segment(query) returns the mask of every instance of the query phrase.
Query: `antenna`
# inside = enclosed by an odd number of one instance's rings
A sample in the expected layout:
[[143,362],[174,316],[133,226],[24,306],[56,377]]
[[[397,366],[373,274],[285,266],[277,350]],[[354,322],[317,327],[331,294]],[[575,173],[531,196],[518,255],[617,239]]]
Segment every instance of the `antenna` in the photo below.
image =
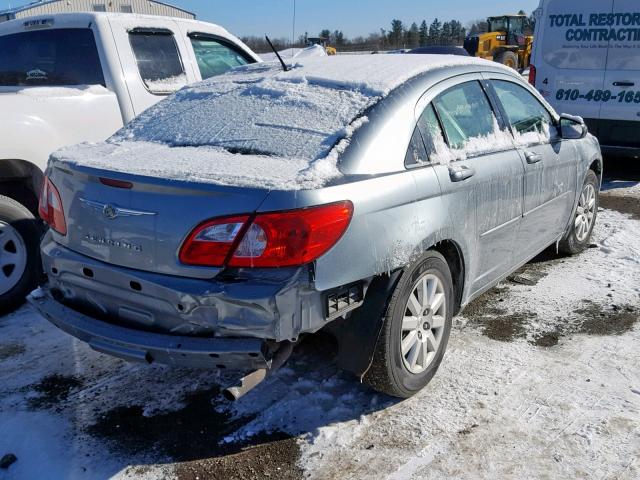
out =
[[289,69],[284,62],[280,55],[275,48],[267,35],[265,35],[266,40],[277,57],[281,64],[283,69],[286,73]]

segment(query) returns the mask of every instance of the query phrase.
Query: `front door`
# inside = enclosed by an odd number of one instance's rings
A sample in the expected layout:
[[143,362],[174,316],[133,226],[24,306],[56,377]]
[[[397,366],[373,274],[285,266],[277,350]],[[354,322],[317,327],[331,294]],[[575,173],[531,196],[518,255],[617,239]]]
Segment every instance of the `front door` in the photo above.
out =
[[539,252],[556,240],[563,233],[572,210],[575,197],[577,159],[575,146],[570,142],[562,142],[553,116],[532,93],[506,76],[495,75],[490,82],[504,116],[512,130],[525,169],[524,184],[524,204],[523,219],[518,232],[519,260],[525,259]]

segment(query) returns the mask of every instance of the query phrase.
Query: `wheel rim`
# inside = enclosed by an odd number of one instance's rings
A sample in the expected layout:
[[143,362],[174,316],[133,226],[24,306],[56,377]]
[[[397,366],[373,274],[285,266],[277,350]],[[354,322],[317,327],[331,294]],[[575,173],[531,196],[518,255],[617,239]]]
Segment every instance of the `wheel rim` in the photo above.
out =
[[420,277],[414,285],[404,310],[400,344],[404,367],[411,373],[416,374],[424,372],[433,361],[438,351],[443,337],[446,317],[446,297],[443,283],[437,276],[427,273]]
[[596,199],[595,188],[590,184],[586,184],[582,191],[578,203],[574,224],[576,238],[578,242],[582,242],[589,236],[595,215]]
[[26,267],[27,261],[27,250],[23,240],[17,230],[7,223],[0,221],[0,296],[11,290],[21,279]]

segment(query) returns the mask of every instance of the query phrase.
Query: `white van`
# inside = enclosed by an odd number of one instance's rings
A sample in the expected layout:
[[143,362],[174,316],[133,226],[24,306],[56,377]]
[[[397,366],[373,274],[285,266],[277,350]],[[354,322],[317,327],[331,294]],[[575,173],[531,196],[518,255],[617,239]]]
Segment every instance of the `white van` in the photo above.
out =
[[554,107],[558,111],[583,116],[591,132],[598,137],[604,153],[640,159],[640,0],[541,0],[540,7],[535,13],[537,19],[531,63],[530,81]]

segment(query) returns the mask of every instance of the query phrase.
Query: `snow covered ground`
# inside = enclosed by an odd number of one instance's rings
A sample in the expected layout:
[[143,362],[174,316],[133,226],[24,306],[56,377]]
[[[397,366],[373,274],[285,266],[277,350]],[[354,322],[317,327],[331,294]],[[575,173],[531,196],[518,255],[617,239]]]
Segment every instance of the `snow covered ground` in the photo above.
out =
[[578,257],[562,258],[547,251],[472,304],[456,319],[445,361],[431,384],[413,398],[402,402],[374,393],[335,367],[331,360],[331,342],[321,337],[302,345],[285,367],[237,403],[230,404],[221,399],[217,385],[226,381],[207,372],[128,364],[94,352],[53,327],[27,307],[0,319],[0,457],[13,452],[18,460],[0,473],[0,479],[75,479],[114,478],[118,479],[295,478],[333,479],[338,478],[408,479],[439,478],[559,478],[640,479],[640,213],[640,183],[619,181],[606,184],[592,247]]

